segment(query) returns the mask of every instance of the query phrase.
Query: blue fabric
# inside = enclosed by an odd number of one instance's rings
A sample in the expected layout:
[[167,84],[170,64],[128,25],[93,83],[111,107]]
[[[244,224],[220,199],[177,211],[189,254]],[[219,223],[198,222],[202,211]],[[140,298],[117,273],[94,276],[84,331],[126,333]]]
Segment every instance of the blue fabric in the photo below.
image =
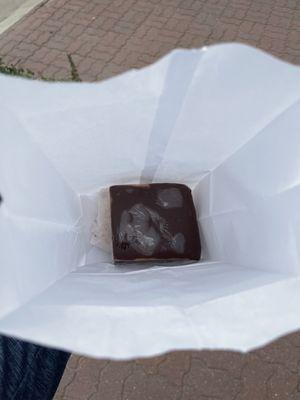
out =
[[0,336],[0,400],[52,400],[59,384],[69,357],[68,353],[35,345],[11,338]]

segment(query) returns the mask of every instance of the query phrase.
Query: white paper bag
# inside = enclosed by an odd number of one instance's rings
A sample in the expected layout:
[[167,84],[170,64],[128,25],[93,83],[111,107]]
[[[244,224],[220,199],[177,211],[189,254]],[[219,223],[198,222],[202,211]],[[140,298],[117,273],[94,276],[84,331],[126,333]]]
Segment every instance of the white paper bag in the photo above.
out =
[[[92,84],[47,83],[0,76],[0,192],[3,198],[0,208],[0,333],[96,357],[127,358],[152,355],[174,349],[219,348],[249,350],[300,327],[300,69],[244,45],[229,44],[196,50],[177,50],[155,64],[140,71],[132,71],[102,83]],[[200,225],[204,256],[200,263],[174,267],[159,266],[135,270],[112,265],[105,254],[90,245],[90,230],[97,208],[96,191],[115,183],[141,182],[180,182],[192,185]]]

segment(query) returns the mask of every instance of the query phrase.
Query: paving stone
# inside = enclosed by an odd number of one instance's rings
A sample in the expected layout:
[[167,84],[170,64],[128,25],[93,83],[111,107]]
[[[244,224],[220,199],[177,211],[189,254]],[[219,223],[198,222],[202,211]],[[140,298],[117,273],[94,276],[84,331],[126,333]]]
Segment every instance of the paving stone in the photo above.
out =
[[269,380],[277,370],[277,367],[270,364],[262,362],[262,361],[253,355],[250,355],[247,360],[247,362],[243,368],[241,372],[241,388],[235,400],[264,400],[268,399],[268,392],[267,383]]
[[267,383],[268,391],[268,395],[270,400],[290,400],[291,396],[297,392],[297,387],[299,379],[299,376],[290,372],[287,370],[282,368],[278,368],[276,372]]
[[170,384],[164,376],[160,375],[148,375],[141,369],[136,369],[128,378],[125,383],[123,393],[121,399],[124,400],[178,400],[181,393],[180,387]]
[[167,379],[169,383],[174,384],[172,385],[182,386],[184,376],[190,371],[191,365],[191,355],[186,352],[179,352],[177,353],[172,353],[168,355],[165,359],[158,367],[158,373],[163,376]]
[[133,363],[127,362],[122,362],[115,364],[109,363],[105,369],[101,373],[97,392],[92,396],[90,400],[117,400],[121,399],[124,391],[124,387],[125,383],[132,374],[133,372]]
[[[35,63],[43,62],[47,67],[53,64],[56,68],[48,71],[52,71],[53,77],[64,74],[65,63],[58,63],[53,60],[53,50],[82,57],[88,60],[81,68],[82,80],[104,79],[129,68],[140,67],[157,59],[173,48],[178,47],[197,47],[222,41],[239,41],[253,45],[294,62],[299,62],[300,36],[300,9],[298,0],[279,0],[275,2],[254,0],[164,0],[160,1],[132,0],[99,0],[90,2],[89,0],[53,0],[31,12],[7,32],[0,37],[0,56],[5,60],[17,60],[20,67],[31,59]],[[63,69],[59,74],[57,67]],[[143,59],[143,54],[150,57]],[[92,63],[91,58],[97,62]]]
[[263,361],[269,363],[276,364],[283,367],[288,370],[296,373],[300,372],[299,366],[300,354],[300,348],[294,346],[290,341],[283,338],[283,339],[273,342],[265,347],[252,353],[259,357]]
[[194,388],[201,395],[209,397],[218,397],[224,400],[232,400],[238,393],[240,389],[241,384],[239,380],[234,378],[231,374],[229,370],[225,369],[208,368],[206,365],[204,365],[200,359],[192,357],[190,372],[185,376],[183,384]]
[[212,369],[227,370],[233,377],[238,378],[240,377],[242,367],[246,364],[246,355],[236,352],[232,352],[220,351],[216,352],[212,351],[203,351],[201,352],[193,354],[193,358],[200,360],[203,364],[203,366]]
[[166,355],[161,355],[163,356],[159,356],[150,358],[140,359],[136,360],[136,364],[141,367],[145,373],[150,375],[155,374],[159,373],[158,372],[159,365],[166,361]]

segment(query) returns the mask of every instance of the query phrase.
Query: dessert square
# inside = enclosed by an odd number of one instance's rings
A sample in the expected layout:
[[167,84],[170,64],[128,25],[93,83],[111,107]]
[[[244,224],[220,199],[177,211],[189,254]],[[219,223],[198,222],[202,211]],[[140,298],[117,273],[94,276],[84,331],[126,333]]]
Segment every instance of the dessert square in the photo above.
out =
[[201,249],[199,231],[194,204],[190,188],[182,184],[158,183],[145,185],[118,185],[110,187],[111,216],[113,247],[113,257],[115,262],[155,261],[194,260],[200,260]]

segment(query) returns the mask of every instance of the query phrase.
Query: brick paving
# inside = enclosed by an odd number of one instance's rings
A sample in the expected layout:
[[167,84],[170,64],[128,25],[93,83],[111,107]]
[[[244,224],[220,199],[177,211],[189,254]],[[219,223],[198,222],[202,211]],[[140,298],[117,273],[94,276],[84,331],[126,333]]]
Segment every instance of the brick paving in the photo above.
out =
[[294,63],[300,64],[300,0],[50,0],[24,18],[0,37],[0,56],[8,64],[12,63],[49,78],[66,79],[70,77],[70,69],[67,54],[71,54],[83,80],[92,81],[107,78],[131,68],[139,68],[151,63],[172,49],[178,47],[190,48],[226,41],[235,41],[244,42],[268,51],[279,57]]
[[[33,11],[0,37],[0,56],[6,63],[29,69],[37,75],[57,79],[70,79],[70,67],[67,55],[71,54],[82,80],[93,81],[107,78],[132,68],[140,68],[151,63],[174,48],[192,48],[219,42],[236,41],[247,43],[267,51],[289,62],[300,64],[300,0],[50,0]],[[259,350],[246,354],[227,352],[179,352],[144,360],[136,360],[129,362],[116,362],[72,356],[54,400],[300,400],[300,332],[281,339]]]
[[183,352],[171,353],[158,357],[127,362],[114,362],[106,360],[96,360],[73,356],[69,363],[62,381],[54,400],[300,400],[300,334],[296,333],[281,339],[261,349],[245,354],[220,351]]

